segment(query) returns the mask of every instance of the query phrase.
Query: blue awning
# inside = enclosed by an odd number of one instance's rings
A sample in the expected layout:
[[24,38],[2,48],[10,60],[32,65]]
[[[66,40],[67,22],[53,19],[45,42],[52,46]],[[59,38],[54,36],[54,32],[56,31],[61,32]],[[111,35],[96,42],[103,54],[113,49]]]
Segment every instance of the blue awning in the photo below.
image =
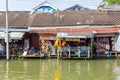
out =
[[71,33],[67,33],[59,32],[58,34],[57,32],[57,37],[64,38],[93,38],[93,34],[91,33],[75,33],[77,32]]
[[86,38],[86,36],[58,36],[56,37],[65,38]]

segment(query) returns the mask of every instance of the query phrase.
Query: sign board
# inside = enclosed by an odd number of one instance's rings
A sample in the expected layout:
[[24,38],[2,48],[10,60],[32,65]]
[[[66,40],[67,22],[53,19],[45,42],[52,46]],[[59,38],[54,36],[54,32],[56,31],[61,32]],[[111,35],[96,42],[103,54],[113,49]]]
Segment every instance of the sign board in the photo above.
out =
[[64,40],[69,41],[80,41],[80,38],[67,38]]
[[68,36],[68,33],[57,33],[57,37],[63,37]]

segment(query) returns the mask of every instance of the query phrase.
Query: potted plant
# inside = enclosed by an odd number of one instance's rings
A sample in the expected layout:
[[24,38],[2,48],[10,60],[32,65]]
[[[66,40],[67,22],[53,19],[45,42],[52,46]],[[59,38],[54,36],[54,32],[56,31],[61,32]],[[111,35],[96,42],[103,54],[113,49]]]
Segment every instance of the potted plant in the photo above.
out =
[[18,57],[21,57],[22,53],[23,55],[23,50],[18,50],[17,53]]

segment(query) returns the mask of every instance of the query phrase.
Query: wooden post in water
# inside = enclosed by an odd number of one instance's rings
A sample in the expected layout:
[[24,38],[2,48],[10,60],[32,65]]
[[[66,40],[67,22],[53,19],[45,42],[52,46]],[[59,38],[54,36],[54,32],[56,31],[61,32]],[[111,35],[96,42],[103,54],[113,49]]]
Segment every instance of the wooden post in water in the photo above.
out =
[[[98,57],[99,53],[98,50],[99,52],[98,48],[98,44],[97,46],[97,55]],[[97,38],[97,44],[98,42],[98,36]]]
[[60,59],[62,56],[62,46],[60,49]]
[[57,58],[59,58],[59,50],[57,48]]
[[90,49],[88,47],[88,54],[87,58],[91,57],[90,56]]
[[80,58],[80,47],[78,47],[78,58]]
[[91,52],[91,56],[90,54],[91,58],[93,55],[92,48],[93,44],[92,46],[93,38],[91,38],[91,47],[90,45]]
[[68,56],[70,59],[70,46],[69,49],[69,56]]

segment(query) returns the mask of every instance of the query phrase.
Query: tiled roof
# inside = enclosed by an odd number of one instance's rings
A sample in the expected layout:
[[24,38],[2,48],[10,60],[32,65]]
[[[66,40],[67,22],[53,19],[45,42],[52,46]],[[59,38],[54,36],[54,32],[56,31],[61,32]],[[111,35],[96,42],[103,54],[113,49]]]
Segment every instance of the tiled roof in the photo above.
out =
[[[28,26],[33,27],[43,27],[60,26],[71,26],[88,25],[119,25],[120,23],[120,12],[114,12],[98,11],[67,11],[51,13],[38,13],[30,14],[30,12],[20,11],[22,12],[18,11],[20,12],[9,12],[9,26],[14,27],[24,27]],[[5,12],[0,12],[0,26],[5,26]]]
[[[9,17],[8,15],[9,22],[8,20],[9,27],[26,27],[28,22],[29,14],[29,12],[22,11],[24,12],[20,11],[22,12],[8,12]],[[5,12],[0,12],[0,25],[1,27],[5,27]]]
[[64,12],[60,12],[48,14],[42,13],[44,14],[41,14],[37,13],[32,15],[34,15],[33,20],[31,24],[31,26],[37,26],[35,27],[46,26],[70,26],[85,25],[116,25],[120,24],[120,12],[109,12],[93,11],[68,11]]

